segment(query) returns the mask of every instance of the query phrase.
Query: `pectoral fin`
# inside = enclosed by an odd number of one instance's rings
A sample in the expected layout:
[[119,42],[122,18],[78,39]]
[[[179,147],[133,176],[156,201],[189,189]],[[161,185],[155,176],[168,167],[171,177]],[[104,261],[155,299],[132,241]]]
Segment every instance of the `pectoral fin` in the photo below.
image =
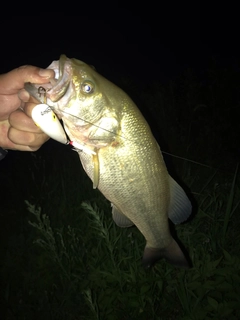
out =
[[97,151],[95,155],[93,155],[93,158],[94,169],[93,176],[93,189],[96,189],[98,187],[99,181],[99,160]]
[[116,226],[123,227],[132,227],[130,226],[134,225],[132,221],[126,217],[123,213],[118,210],[114,204],[110,204],[112,205],[112,215],[114,222],[118,225]]
[[190,201],[186,194],[180,185],[170,176],[169,175],[170,179],[169,181],[170,183],[170,193],[171,197],[168,215],[169,219],[175,224],[177,224],[181,223],[185,221],[189,218],[190,215],[192,210],[192,206]]

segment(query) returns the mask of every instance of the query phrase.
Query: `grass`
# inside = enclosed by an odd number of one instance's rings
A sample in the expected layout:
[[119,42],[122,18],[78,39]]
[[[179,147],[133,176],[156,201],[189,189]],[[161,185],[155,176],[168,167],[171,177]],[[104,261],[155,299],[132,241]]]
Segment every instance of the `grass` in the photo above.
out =
[[[162,134],[164,150],[181,158],[165,155],[166,162],[174,177],[186,185],[194,207],[192,219],[186,223],[175,227],[176,234],[188,252],[193,264],[190,270],[177,269],[161,260],[150,270],[144,270],[141,265],[141,261],[145,240],[136,228],[122,229],[117,227],[111,219],[111,207],[98,190],[93,190],[91,181],[87,177],[80,165],[77,155],[69,148],[50,141],[35,153],[12,152],[0,163],[1,185],[1,273],[0,302],[2,319],[11,320],[19,319],[70,320],[123,320],[127,319],[150,320],[176,320],[226,319],[235,320],[240,319],[240,259],[239,254],[240,244],[239,203],[240,196],[238,163],[226,153],[227,147],[222,139],[216,146],[216,137],[226,125],[223,118],[218,115],[215,108],[221,104],[221,112],[225,115],[225,104],[224,93],[218,89],[221,83],[203,90],[201,82],[188,73],[179,80],[151,93],[147,89],[140,98],[151,106],[147,119],[156,114]],[[214,124],[212,116],[222,120],[214,125],[214,130],[210,131],[208,127]],[[157,127],[153,125],[153,132],[157,133]],[[206,107],[210,110],[208,114],[204,114]],[[217,158],[222,149],[222,159]],[[232,142],[227,145],[232,150]],[[161,109],[156,105],[161,102]],[[218,72],[216,78],[220,81]]]

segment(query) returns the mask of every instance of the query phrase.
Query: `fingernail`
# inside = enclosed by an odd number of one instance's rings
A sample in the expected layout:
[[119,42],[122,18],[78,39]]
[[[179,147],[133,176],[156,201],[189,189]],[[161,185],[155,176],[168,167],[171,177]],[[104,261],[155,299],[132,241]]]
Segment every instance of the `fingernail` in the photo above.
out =
[[41,69],[39,70],[39,74],[41,77],[48,78],[52,78],[53,76],[53,70],[49,69]]

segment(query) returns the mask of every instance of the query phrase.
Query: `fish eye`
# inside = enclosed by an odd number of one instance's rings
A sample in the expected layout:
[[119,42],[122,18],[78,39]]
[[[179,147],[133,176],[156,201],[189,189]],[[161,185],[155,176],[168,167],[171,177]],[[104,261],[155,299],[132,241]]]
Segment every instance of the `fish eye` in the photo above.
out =
[[81,90],[83,93],[87,93],[88,94],[93,92],[94,91],[94,87],[93,83],[89,81],[86,81],[82,83],[81,86]]

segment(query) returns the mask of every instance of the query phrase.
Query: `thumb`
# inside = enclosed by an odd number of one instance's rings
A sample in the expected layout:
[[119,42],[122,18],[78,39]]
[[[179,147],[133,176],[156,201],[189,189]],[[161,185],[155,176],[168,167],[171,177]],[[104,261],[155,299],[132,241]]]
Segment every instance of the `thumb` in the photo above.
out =
[[12,70],[10,72],[0,75],[0,83],[1,91],[7,91],[10,95],[10,93],[14,93],[23,88],[25,82],[39,83],[40,84],[44,83],[48,83],[51,78],[54,78],[55,74],[53,70],[51,69],[44,69],[34,66],[29,65],[25,65]]

